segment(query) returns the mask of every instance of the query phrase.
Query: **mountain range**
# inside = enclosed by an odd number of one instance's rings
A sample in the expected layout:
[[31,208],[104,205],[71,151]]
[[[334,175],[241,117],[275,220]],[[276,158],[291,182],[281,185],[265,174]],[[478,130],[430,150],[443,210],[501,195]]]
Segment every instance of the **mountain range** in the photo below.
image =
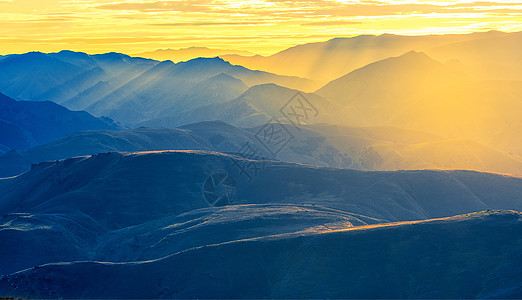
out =
[[204,57],[209,58],[215,57],[223,55],[232,55],[253,56],[254,54],[247,51],[242,51],[227,49],[216,49],[205,47],[187,47],[189,48],[173,49],[160,49],[150,52],[143,52],[132,55],[136,57],[141,57],[153,59],[161,61],[169,60],[175,62],[187,61],[196,58]]
[[326,83],[373,62],[400,55],[413,50],[425,53],[444,63],[448,62],[452,66],[467,70],[474,74],[477,80],[489,80],[493,79],[502,80],[520,80],[521,54],[516,49],[521,48],[522,38],[522,32],[507,33],[496,31],[478,33],[416,36],[405,36],[390,34],[376,35],[362,35],[349,38],[335,38],[329,41],[299,45],[269,56],[260,56],[222,55],[221,57],[234,64],[239,64],[249,68],[262,70],[279,74],[298,76],[308,78]]
[[415,36],[367,35],[296,46],[270,56],[251,56],[247,53],[205,48],[171,49],[131,56],[119,53],[89,54],[64,50],[56,53],[33,52],[0,56],[0,258],[0,297],[53,299],[138,298],[362,298],[522,298],[522,136],[521,33],[490,32],[468,34]]

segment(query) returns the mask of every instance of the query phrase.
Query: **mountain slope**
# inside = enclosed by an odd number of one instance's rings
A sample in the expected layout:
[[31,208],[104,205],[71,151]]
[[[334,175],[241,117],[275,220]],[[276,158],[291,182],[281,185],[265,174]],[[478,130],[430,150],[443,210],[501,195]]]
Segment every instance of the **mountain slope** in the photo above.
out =
[[431,56],[441,61],[452,61],[457,63],[465,70],[476,78],[484,80],[515,80],[519,81],[522,75],[522,54],[518,51],[522,46],[522,32],[514,32],[512,33],[494,35],[480,39],[474,39],[456,42],[432,48],[425,51]]
[[85,112],[75,111],[71,111],[63,107],[51,102],[16,101],[0,93],[0,123],[2,127],[0,144],[8,147],[12,149],[23,149],[50,141],[63,136],[69,133],[87,130],[106,129],[118,129],[120,127],[109,119],[103,119],[97,118]]
[[191,249],[155,260],[126,263],[108,263],[89,261],[46,265],[5,276],[0,281],[0,290],[6,295],[19,297],[114,298],[317,298],[325,296],[332,298],[476,298],[519,298],[522,294],[520,266],[522,262],[520,254],[522,226],[520,213],[509,211],[482,213],[424,222],[365,227],[338,231],[308,232],[296,235],[289,234],[263,238],[241,240]]
[[74,65],[62,61],[39,52],[33,52],[19,55],[14,55],[0,61],[0,92],[15,98],[23,100],[35,100],[37,96],[47,91],[51,88],[60,85],[82,73],[82,69]]
[[156,64],[156,61],[139,58],[132,58],[126,55],[113,53],[90,55],[81,52],[65,51],[48,54],[37,52],[9,55],[0,64],[1,78],[0,91],[14,98],[34,101],[51,100],[60,104],[94,86],[101,81],[111,81],[117,88]]
[[[151,120],[141,124],[147,126],[161,126],[174,127],[187,124],[204,121],[221,120],[237,126],[247,127],[263,125],[274,118],[284,123],[292,123],[298,125],[323,122],[332,123],[338,123],[344,118],[350,118],[351,112],[344,110],[343,107],[315,94],[302,92],[273,84],[261,84],[250,88],[238,97],[232,100],[223,103],[206,105],[182,112],[176,115],[165,116],[161,118]],[[291,116],[292,113],[302,115],[297,118]],[[308,110],[305,116],[302,107]],[[282,114],[283,107],[286,115]]]
[[411,51],[400,56],[385,59],[368,65],[347,74],[331,82],[319,89],[316,93],[335,102],[345,104],[357,103],[359,109],[371,109],[380,105],[393,106],[400,104],[406,98],[421,92],[428,93],[432,91],[455,83],[459,76],[443,65],[432,59],[423,53]]

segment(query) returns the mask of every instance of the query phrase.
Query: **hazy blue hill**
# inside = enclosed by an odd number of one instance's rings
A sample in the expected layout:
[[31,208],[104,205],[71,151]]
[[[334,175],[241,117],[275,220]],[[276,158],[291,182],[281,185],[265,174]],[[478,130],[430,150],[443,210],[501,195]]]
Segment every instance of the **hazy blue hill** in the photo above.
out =
[[[84,70],[76,66],[62,61],[39,52],[33,52],[24,54],[11,56],[5,59],[0,62],[0,92],[8,95],[11,97],[23,100],[36,100],[36,97],[45,92],[51,88],[61,84],[79,75]],[[41,101],[46,99],[37,99]]]
[[68,103],[63,101],[76,97],[93,87],[97,87],[97,83],[110,80],[109,75],[100,67],[94,67],[86,71],[62,84],[51,89],[40,95],[39,97],[48,101],[52,101],[62,105],[67,105],[71,109],[83,109],[78,101],[73,101],[72,105],[68,105]]
[[[103,92],[108,93],[155,65],[156,61],[132,57],[122,54],[110,53],[98,55],[89,55],[81,52],[65,51],[46,54],[38,52],[33,52],[24,54],[10,55],[0,63],[0,78],[2,82],[0,86],[0,92],[21,100],[47,101],[51,100],[60,103],[70,101],[87,90],[94,87],[101,81],[111,82],[115,87],[111,90]],[[80,105],[72,105],[69,107],[77,109]]]
[[150,59],[136,57],[132,57],[128,55],[114,52],[108,53],[91,55],[92,59],[97,62],[100,67],[106,68],[110,70],[114,70],[112,75],[119,75],[124,72],[130,69],[139,68],[143,71],[157,64],[158,62],[154,60]]
[[109,79],[98,82],[91,87],[83,91],[71,98],[63,100],[62,104],[66,107],[75,110],[84,110],[97,101],[102,98],[110,94],[120,86]]
[[244,84],[241,80],[229,75],[225,73],[221,73],[219,74],[204,80],[200,82],[193,87],[192,91],[187,94],[186,99],[178,105],[183,109],[197,107],[212,104],[223,103],[235,98],[240,95],[248,89],[248,86]]
[[[274,117],[284,123],[290,123],[290,120],[283,115],[280,110],[295,96],[298,91],[270,83],[253,86],[238,97],[228,102],[217,104],[212,104],[185,111],[177,115],[166,116],[162,118],[156,119],[143,123],[143,125],[150,126],[161,126],[174,127],[197,122],[205,121],[220,120],[225,121],[236,126],[246,127],[263,125]],[[346,110],[341,106],[315,94],[309,93],[302,93],[310,103],[317,111],[317,113],[311,112],[309,118],[301,120],[302,123],[335,123],[339,122],[344,118],[350,118],[351,112]]]
[[[2,146],[2,153],[10,151],[12,149],[26,149],[38,144],[38,143],[32,134],[26,130],[16,125],[6,121],[0,119],[0,139]],[[15,167],[15,173],[6,170],[11,169],[10,166],[20,164],[20,162],[15,160],[10,160],[2,164],[2,170],[3,176],[15,175],[19,173],[18,167]]]
[[181,62],[175,65],[176,71],[185,76],[190,76],[207,74],[211,71],[215,75],[222,73],[226,73],[241,80],[249,86],[257,85],[267,83],[273,83],[296,89],[305,89],[317,84],[308,79],[290,76],[279,75],[263,71],[251,70],[240,65],[233,65],[222,59],[217,57],[215,58],[198,58],[185,62]]
[[[134,57],[118,53],[111,53],[92,55],[70,51],[46,54],[37,52],[5,57],[0,64],[1,76],[0,91],[12,97],[23,100],[44,101],[52,101],[65,106],[70,109],[85,110],[97,116],[107,116],[127,124],[136,124],[164,118],[175,118],[183,111],[189,111],[202,106],[221,103],[235,99],[253,85],[273,83],[288,87],[309,89],[317,84],[307,79],[296,77],[278,75],[266,72],[251,70],[241,66],[233,65],[219,58],[200,58],[176,64],[169,61],[163,62]],[[189,124],[194,122],[184,122],[177,125]]]
[[63,50],[57,53],[51,53],[47,54],[47,56],[55,58],[67,63],[74,65],[78,67],[86,70],[98,67],[99,66],[95,59],[89,55],[85,53],[66,50]]
[[13,149],[24,149],[28,147],[47,142],[63,136],[69,133],[93,129],[118,129],[119,125],[115,124],[112,120],[97,118],[85,112],[79,111],[71,111],[61,106],[51,102],[16,101],[0,93],[0,119],[3,129],[1,133],[2,139],[0,143]]
[[310,232],[242,240],[196,248],[166,256],[157,260],[123,263],[87,261],[44,265],[3,277],[0,282],[0,289],[5,295],[21,297],[66,298],[211,298],[318,298],[322,297],[341,298],[519,298],[522,292],[520,282],[522,278],[520,249],[522,245],[519,238],[522,231],[521,214],[511,211],[496,211],[410,224],[400,224],[351,230]]

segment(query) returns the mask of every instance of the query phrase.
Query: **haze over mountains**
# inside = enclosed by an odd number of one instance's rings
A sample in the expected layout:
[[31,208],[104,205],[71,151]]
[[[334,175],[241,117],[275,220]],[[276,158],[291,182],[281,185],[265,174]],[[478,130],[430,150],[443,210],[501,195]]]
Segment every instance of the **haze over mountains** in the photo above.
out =
[[7,95],[18,100],[50,100],[74,110],[86,110],[98,116],[107,116],[129,124],[133,124],[156,118],[159,113],[168,110],[186,109],[183,105],[177,106],[178,102],[190,104],[189,109],[205,104],[209,96],[217,103],[237,97],[246,89],[241,82],[249,86],[266,83],[274,83],[295,88],[302,88],[314,83],[310,80],[250,70],[240,66],[234,66],[218,58],[202,58],[176,64],[169,61],[161,62],[139,58],[133,58],[122,54],[112,53],[90,56],[86,54],[67,51],[47,54],[39,53],[31,53],[11,56],[0,63],[2,71],[0,90]]
[[[318,113],[304,123],[313,124],[327,123],[358,127],[388,126],[421,131],[439,136],[426,144],[415,146],[411,143],[399,145],[369,143],[349,154],[348,147],[335,148],[349,158],[327,165],[372,170],[386,170],[420,168],[460,168],[516,174],[521,174],[520,167],[522,146],[518,144],[521,105],[522,87],[517,81],[477,81],[475,72],[454,64],[444,64],[421,52],[409,51],[401,55],[373,62],[328,83],[313,93],[302,93]],[[309,85],[309,80],[255,71],[232,65],[218,58],[201,58],[175,64],[169,61],[161,62],[114,53],[91,55],[68,51],[50,54],[36,53],[8,56],[2,63],[5,79],[5,92],[17,95],[18,99],[51,100],[75,110],[85,110],[97,116],[108,116],[124,126],[132,128],[141,126],[173,128],[198,122],[221,120],[235,126],[244,127],[258,127],[275,118],[283,122],[292,121],[280,113],[281,109],[298,90],[282,87]],[[333,40],[324,44],[303,45],[286,51],[293,52],[303,48],[307,56],[316,57],[310,52],[334,51],[327,57],[350,53],[347,49],[363,53],[369,59],[412,48],[428,47],[432,49],[466,48],[469,43],[475,45],[498,38],[506,43],[517,43],[519,35],[490,32],[481,34],[413,37],[386,35]],[[20,162],[26,168],[33,159],[22,159],[16,155],[15,163],[4,174],[21,171]],[[324,160],[297,158],[290,155],[283,160],[323,165]],[[494,51],[494,47],[488,46],[475,55],[478,61],[485,62],[488,51]],[[138,150],[161,150],[165,147],[151,147]],[[27,142],[22,149],[42,143]],[[13,148],[2,146],[3,152]],[[502,47],[503,51],[509,51],[510,47]],[[356,62],[352,56],[350,63]]]
[[226,60],[250,68],[283,74],[304,77],[325,82],[330,81],[373,62],[391,57],[400,55],[412,50],[426,53],[443,63],[450,62],[454,65],[463,67],[474,74],[479,79],[489,79],[520,80],[520,71],[521,55],[519,51],[522,41],[522,32],[508,33],[495,31],[457,35],[402,36],[390,34],[376,35],[363,35],[350,38],[336,38],[325,42],[313,43],[296,46],[267,57],[257,55],[253,56],[227,55],[221,56]]
[[490,32],[461,35],[419,36],[359,36],[297,46],[268,57],[229,55],[232,51],[201,48],[160,51],[142,54],[159,60],[112,53],[89,55],[81,52],[31,53],[0,56],[0,258],[0,297],[49,298],[510,298],[522,298],[522,227],[522,81],[521,33]]

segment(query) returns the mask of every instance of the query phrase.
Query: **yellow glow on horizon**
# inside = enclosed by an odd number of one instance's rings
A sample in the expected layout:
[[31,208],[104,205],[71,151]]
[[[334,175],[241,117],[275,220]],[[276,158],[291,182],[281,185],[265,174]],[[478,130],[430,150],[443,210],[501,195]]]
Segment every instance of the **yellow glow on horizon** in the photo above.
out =
[[65,49],[95,53],[114,51],[129,53],[136,53],[168,48],[181,48],[195,46],[249,51],[260,54],[271,54],[297,44],[327,40],[336,37],[347,37],[362,34],[375,34],[390,33],[410,35],[466,33],[479,31],[498,30],[510,32],[522,30],[522,1],[396,1],[392,0],[382,1],[330,0],[318,1],[308,0],[286,1],[253,0],[243,1],[218,0],[0,0],[0,54],[40,51],[49,52]]

